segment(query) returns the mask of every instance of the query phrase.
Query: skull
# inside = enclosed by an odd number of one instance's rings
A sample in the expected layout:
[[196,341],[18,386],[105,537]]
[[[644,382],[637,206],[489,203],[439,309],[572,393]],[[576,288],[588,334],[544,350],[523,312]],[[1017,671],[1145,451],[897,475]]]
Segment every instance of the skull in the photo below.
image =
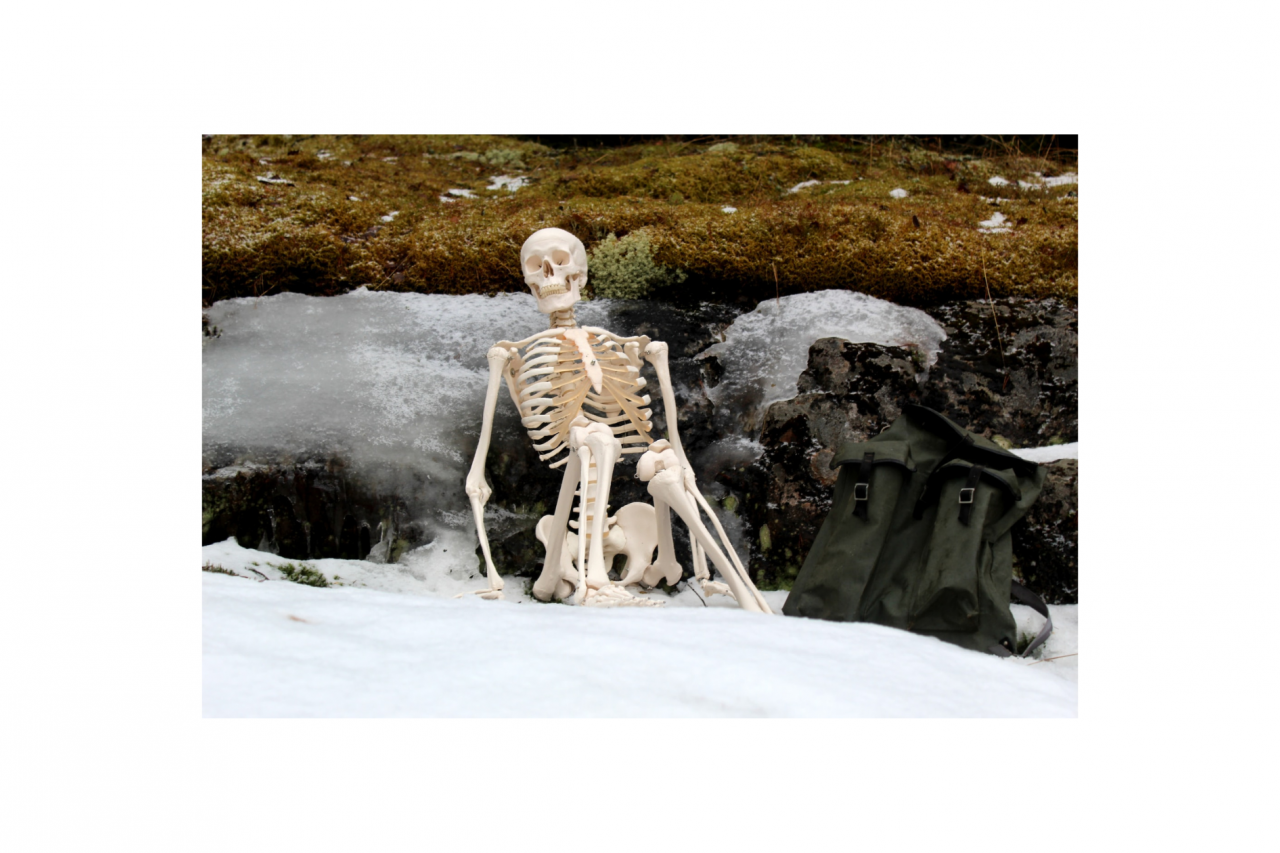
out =
[[538,310],[545,314],[571,307],[581,298],[581,287],[587,283],[587,257],[583,243],[569,232],[556,228],[546,228],[535,232],[525,242],[521,251],[521,266],[526,282],[538,302]]

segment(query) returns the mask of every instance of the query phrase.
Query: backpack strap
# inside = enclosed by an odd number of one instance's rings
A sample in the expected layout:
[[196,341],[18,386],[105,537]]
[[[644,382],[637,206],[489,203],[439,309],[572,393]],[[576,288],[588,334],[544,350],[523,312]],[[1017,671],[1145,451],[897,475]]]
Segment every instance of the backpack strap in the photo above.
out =
[[[1045,617],[1045,623],[1037,635],[1023,652],[1021,656],[1026,657],[1045,642],[1051,633],[1053,628],[1052,621],[1046,604],[1039,596],[1015,580],[1011,584],[1011,592],[1014,598],[1031,607]],[[1001,657],[1008,657],[1013,655],[1012,650],[1001,644],[996,644],[990,647],[989,651]]]
[[976,490],[984,470],[983,466],[975,464],[971,467],[964,486],[961,490],[959,496],[960,510],[959,519],[962,524],[969,526]]
[[866,452],[859,464],[857,480],[854,486],[854,515],[865,520],[868,515],[869,486],[875,458],[875,452]]

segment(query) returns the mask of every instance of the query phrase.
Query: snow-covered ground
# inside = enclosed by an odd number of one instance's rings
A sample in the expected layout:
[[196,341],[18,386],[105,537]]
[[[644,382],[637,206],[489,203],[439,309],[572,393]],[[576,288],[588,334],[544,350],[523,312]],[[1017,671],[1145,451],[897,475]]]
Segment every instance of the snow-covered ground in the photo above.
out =
[[[301,562],[243,548],[231,540],[202,549],[207,570],[203,577],[203,706],[207,717],[1071,717],[1076,715],[1076,606],[1052,607],[1055,632],[1035,659],[1001,659],[882,626],[749,614],[721,595],[707,601],[683,586],[659,608],[598,609],[539,603],[528,595],[521,578],[507,578],[505,601],[452,596],[482,587],[485,581],[463,562],[440,559],[428,547],[408,554],[397,565],[330,559]],[[280,569],[311,568],[334,585],[326,589],[288,581]],[[1042,619],[1029,608],[1014,605],[1021,633],[1035,633]],[[765,592],[771,607],[780,612],[786,592]]]

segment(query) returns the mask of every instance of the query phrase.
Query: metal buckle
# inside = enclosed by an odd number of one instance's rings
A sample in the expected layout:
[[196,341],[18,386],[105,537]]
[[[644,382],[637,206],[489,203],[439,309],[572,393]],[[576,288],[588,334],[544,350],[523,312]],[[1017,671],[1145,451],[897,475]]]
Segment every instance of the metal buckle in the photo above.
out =
[[960,490],[959,497],[959,504],[972,504],[974,501],[974,497],[975,489],[971,487],[965,487]]
[[867,483],[856,483],[854,489],[854,502],[868,501],[869,484]]

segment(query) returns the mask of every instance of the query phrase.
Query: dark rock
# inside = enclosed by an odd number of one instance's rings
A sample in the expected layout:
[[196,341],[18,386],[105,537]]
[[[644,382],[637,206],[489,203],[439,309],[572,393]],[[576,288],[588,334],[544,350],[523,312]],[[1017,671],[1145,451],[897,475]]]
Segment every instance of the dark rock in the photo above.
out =
[[1012,529],[1015,577],[1051,604],[1078,604],[1078,460],[1062,460],[1046,465],[1049,471],[1043,490],[1024,519]]
[[233,465],[206,472],[202,479],[202,540],[204,545],[235,537],[240,546],[273,552],[291,560],[330,557],[365,560],[381,541],[385,557],[393,561],[405,550],[426,543],[421,526],[415,523],[402,496],[372,487],[367,479],[348,471],[339,459],[294,463]]
[[1032,300],[1014,298],[995,300],[994,308],[1003,348],[998,343],[992,304],[980,301],[955,302],[928,311],[948,332],[936,365],[930,369],[928,380],[920,389],[918,402],[944,413],[971,430],[989,437],[1001,436],[1017,448],[1078,440],[1077,346],[1078,314],[1076,306],[1056,299]]
[[[994,302],[1004,348],[997,345],[991,305],[984,302],[955,303],[930,310],[949,334],[935,363],[925,376],[919,351],[825,338],[811,346],[808,366],[798,381],[798,397],[773,404],[766,413],[760,439],[765,452],[752,466],[720,472],[719,481],[743,496],[740,510],[757,535],[748,567],[758,586],[789,588],[827,513],[836,476],[829,463],[840,444],[872,438],[900,416],[903,403],[915,402],[940,411],[967,428],[1013,448],[1077,441],[1076,308],[1057,300],[1004,299]],[[1054,604],[1076,602],[1076,471],[1074,462],[1051,469],[1050,481],[1027,521],[1015,529],[1014,547],[1029,586]]]

